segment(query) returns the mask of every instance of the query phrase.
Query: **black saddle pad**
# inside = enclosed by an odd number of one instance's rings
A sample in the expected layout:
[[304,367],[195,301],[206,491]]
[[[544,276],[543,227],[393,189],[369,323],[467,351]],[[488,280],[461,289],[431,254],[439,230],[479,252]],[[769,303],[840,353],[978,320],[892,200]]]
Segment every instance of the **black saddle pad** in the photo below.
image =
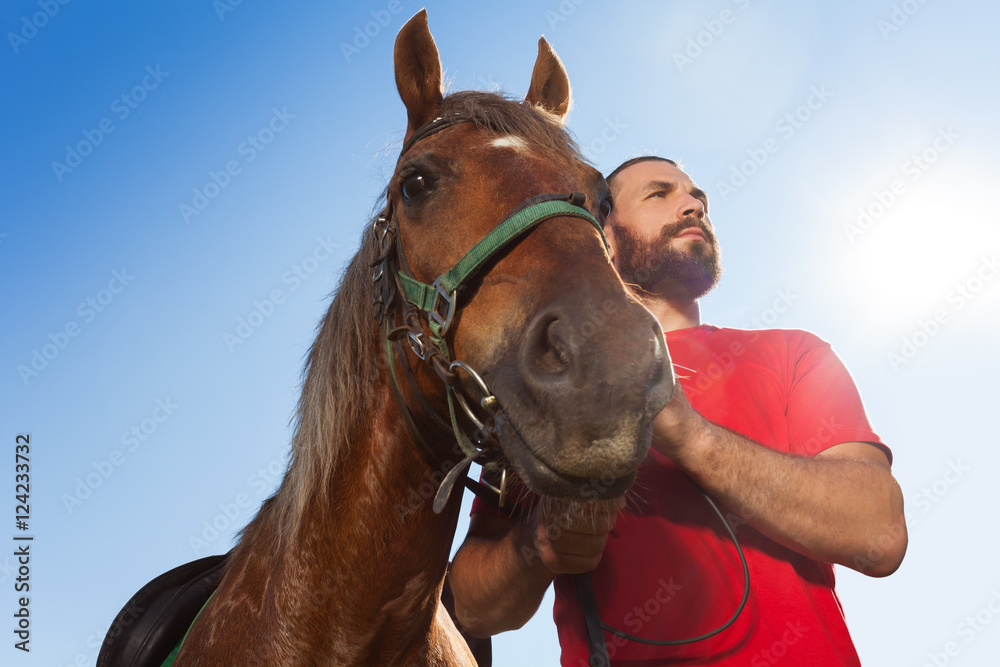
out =
[[[162,574],[148,583],[133,596],[114,619],[103,643],[95,667],[159,667],[182,639],[198,613],[218,586],[224,573],[229,554],[208,557],[187,563]],[[456,624],[477,660],[479,667],[489,667],[492,663],[492,647],[490,638],[476,638],[466,633],[455,620]],[[451,617],[455,618],[453,597],[447,577],[441,599]]]
[[184,636],[195,617],[217,587],[222,577],[229,554],[207,557],[181,565],[153,579],[136,593],[114,619],[103,643],[97,661],[97,667],[159,667]]

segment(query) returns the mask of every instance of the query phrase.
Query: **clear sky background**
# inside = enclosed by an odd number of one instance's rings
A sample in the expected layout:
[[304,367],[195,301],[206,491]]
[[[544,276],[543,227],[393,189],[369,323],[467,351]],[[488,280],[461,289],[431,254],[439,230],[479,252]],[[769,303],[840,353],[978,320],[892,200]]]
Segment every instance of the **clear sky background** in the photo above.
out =
[[[92,665],[110,620],[141,584],[181,563],[230,548],[233,535],[271,492],[283,470],[305,351],[398,153],[406,115],[394,88],[391,56],[395,33],[422,6],[409,0],[285,4],[253,2],[4,2],[0,24],[0,128],[0,392],[0,493],[8,527],[0,535],[0,665]],[[523,97],[542,33],[561,55],[574,86],[575,106],[568,123],[588,158],[605,173],[629,156],[650,152],[679,159],[709,195],[727,275],[703,304],[704,321],[723,326],[806,328],[833,342],[861,389],[875,428],[891,446],[909,517],[910,551],[897,574],[878,581],[838,567],[838,587],[851,631],[865,665],[922,665],[947,650],[949,665],[993,665],[1000,650],[999,575],[996,569],[998,344],[1000,329],[1000,231],[997,214],[1000,5],[980,0],[789,3],[731,0],[619,3],[575,0],[476,4],[427,0],[430,21],[452,89],[498,88]],[[14,650],[14,446],[19,432],[31,435],[31,654]],[[526,629],[495,638],[495,665],[556,665],[558,648],[548,600]],[[276,289],[283,299],[242,344],[230,347],[224,339]],[[184,216],[180,205],[195,206],[196,190],[212,196],[196,215]]]

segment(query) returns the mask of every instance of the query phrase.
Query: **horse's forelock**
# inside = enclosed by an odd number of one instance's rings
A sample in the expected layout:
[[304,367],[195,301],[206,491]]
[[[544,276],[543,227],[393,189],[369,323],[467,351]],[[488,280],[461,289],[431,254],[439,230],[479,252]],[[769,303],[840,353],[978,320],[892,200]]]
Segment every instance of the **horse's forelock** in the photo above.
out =
[[524,139],[529,145],[568,159],[582,159],[578,146],[570,133],[566,131],[556,116],[536,106],[516,100],[500,93],[476,91],[460,91],[449,95],[444,99],[439,110],[441,115],[457,112],[465,113],[479,126],[501,134],[517,136]]

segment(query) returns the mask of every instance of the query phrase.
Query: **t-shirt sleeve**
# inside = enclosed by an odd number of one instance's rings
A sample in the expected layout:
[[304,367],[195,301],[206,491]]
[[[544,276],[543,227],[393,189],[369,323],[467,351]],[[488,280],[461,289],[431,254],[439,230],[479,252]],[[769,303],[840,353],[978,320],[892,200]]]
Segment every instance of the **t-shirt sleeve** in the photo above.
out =
[[859,392],[848,370],[827,341],[801,331],[802,337],[789,345],[790,367],[786,414],[790,452],[811,457],[835,445],[847,442],[864,442],[873,444],[883,450],[891,464],[892,452],[874,431],[870,423]]

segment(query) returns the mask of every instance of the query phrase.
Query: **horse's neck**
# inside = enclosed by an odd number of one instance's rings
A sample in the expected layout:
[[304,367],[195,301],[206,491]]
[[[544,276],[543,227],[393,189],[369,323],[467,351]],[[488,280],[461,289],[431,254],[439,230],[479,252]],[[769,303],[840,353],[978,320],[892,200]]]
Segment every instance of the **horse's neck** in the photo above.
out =
[[345,646],[355,642],[359,651],[378,664],[395,664],[411,643],[425,642],[436,612],[439,588],[445,572],[461,502],[451,502],[440,516],[430,509],[440,476],[410,436],[390,399],[386,401],[366,443],[355,443],[345,454],[333,481],[329,503],[316,502],[304,518],[300,539],[303,545],[301,555],[318,564],[306,577],[311,590],[333,590],[327,609],[318,617],[327,621],[332,632],[342,633],[350,628],[344,639]]
[[432,512],[433,494],[441,477],[409,435],[390,396],[372,406],[370,423],[353,430],[360,437],[342,450],[328,491],[308,499],[297,534],[281,543],[274,539],[274,519],[257,522],[249,526],[220,591],[230,601],[219,615],[239,615],[239,607],[251,610],[246,621],[282,647],[275,663],[296,662],[294,655],[329,655],[335,664],[407,664],[415,652],[440,639],[441,625],[435,626],[439,587],[443,578],[460,507],[458,493],[439,516]]

